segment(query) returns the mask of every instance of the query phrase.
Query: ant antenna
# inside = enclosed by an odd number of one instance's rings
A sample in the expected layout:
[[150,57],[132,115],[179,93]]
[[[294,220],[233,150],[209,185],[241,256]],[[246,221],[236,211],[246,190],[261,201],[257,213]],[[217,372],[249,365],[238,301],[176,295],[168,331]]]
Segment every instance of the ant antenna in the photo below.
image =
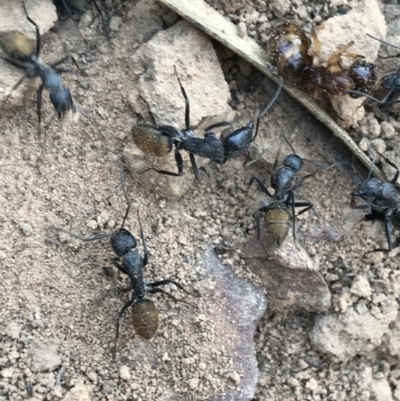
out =
[[297,154],[290,142],[284,133],[281,133],[281,137],[283,138],[286,143],[290,148],[293,153],[293,154]]
[[[312,160],[310,160],[305,158],[301,158],[302,161],[307,162],[314,165],[320,169],[326,171],[334,167],[341,165],[343,163],[335,163],[327,167],[320,164]],[[283,138],[286,143],[290,148],[292,150],[293,154],[297,155],[297,154],[287,137],[286,137],[284,133],[280,133],[281,137]]]
[[374,166],[376,161],[376,157],[373,151],[369,141],[364,137],[361,139],[365,139],[366,144],[367,142],[368,152],[371,157],[372,154],[372,161],[371,165],[367,178],[368,181],[371,177],[373,169]]
[[124,183],[124,166],[122,162],[120,165],[120,179],[121,185],[127,204],[128,204],[126,212],[120,229],[121,230],[123,229],[124,225],[129,213],[131,204],[133,202],[128,197]]
[[[389,43],[385,41],[374,36],[367,33],[367,37],[368,35],[369,37],[378,41],[388,46],[398,49],[400,49],[400,47]],[[399,57],[400,55],[400,54],[395,56],[390,56],[393,57]]]
[[189,131],[190,131],[190,105],[188,97],[184,88],[179,77],[175,64],[174,67],[174,71],[178,81],[183,96],[185,100],[185,122],[186,130]]
[[103,235],[95,237],[88,238],[82,237],[76,234],[74,234],[67,230],[63,228],[58,228],[58,231],[65,233],[71,236],[84,242],[90,242],[105,239],[110,239],[111,237],[111,235]]
[[122,162],[120,165],[120,179],[121,185],[127,204],[130,204],[132,202],[129,198],[127,194],[126,189],[124,183],[124,165]]
[[283,87],[283,83],[284,83],[283,79],[280,75],[279,80],[279,85],[277,90],[274,96],[268,105],[261,111],[257,120],[256,127],[255,135],[253,137],[250,143],[254,141],[257,137],[260,123],[261,120],[268,111],[273,105],[276,101],[280,94]]

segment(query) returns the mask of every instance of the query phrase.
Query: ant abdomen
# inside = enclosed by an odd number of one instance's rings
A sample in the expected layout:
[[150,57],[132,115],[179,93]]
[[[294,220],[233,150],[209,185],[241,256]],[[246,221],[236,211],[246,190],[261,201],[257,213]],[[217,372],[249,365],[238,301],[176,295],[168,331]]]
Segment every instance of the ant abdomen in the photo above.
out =
[[164,156],[171,152],[173,144],[173,141],[172,137],[162,131],[162,127],[158,127],[151,125],[144,124],[140,124],[133,127],[132,132],[133,140],[135,144],[143,153],[148,154],[154,155],[160,157]]
[[25,62],[29,60],[34,54],[36,49],[35,41],[29,38],[23,33],[19,31],[11,31],[7,32],[0,33],[0,46],[3,51],[10,59],[18,61]]
[[139,300],[133,305],[132,312],[132,318],[133,326],[137,334],[143,338],[150,340],[156,333],[158,328],[159,321],[158,312],[153,302],[150,300],[144,298]]
[[[368,62],[364,59],[360,58],[353,63],[349,69],[348,72],[349,77],[353,80],[355,85],[354,90],[363,93],[368,93],[372,90],[375,85],[377,81],[377,76],[374,64]],[[362,96],[361,94],[349,93],[350,97],[354,98],[358,98]]]
[[291,221],[292,217],[288,210],[282,202],[276,202],[275,204],[271,203],[269,208],[265,214],[266,232],[267,234],[277,246],[281,245],[287,236],[291,225]]
[[273,34],[268,42],[268,47],[270,55],[271,64],[277,68],[280,75],[289,81],[294,82],[301,78],[303,72],[306,66],[310,66],[312,62],[312,58],[308,53],[310,42],[305,33],[297,23],[292,21],[290,22],[285,22],[277,26]]

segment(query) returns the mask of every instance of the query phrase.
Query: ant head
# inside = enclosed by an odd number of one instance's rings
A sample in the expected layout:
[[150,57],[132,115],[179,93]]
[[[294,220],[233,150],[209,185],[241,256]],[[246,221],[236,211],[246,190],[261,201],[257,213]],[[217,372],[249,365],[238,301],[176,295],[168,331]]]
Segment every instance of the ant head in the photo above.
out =
[[303,166],[303,161],[301,157],[296,154],[291,154],[284,158],[283,165],[288,168],[296,172],[300,171]]
[[151,339],[155,334],[157,332],[159,320],[158,316],[158,312],[154,304],[151,300],[143,298],[138,300],[132,307],[132,320],[135,331],[143,338],[147,339]]
[[111,243],[113,250],[119,257],[123,257],[129,250],[136,248],[137,242],[134,236],[127,230],[123,228],[121,228],[114,232],[111,237]]
[[[120,257],[123,257],[130,249],[134,249],[137,245],[137,242],[134,236],[127,230],[123,228],[126,220],[129,214],[131,202],[128,201],[128,204],[124,218],[122,223],[120,229],[114,232],[111,237],[111,244],[115,253]],[[127,196],[125,192],[125,187],[123,186],[124,194],[127,200]],[[121,165],[121,174],[123,174],[123,168]]]
[[380,193],[381,195],[382,189],[382,183],[379,179],[375,178],[369,178],[356,182],[357,186],[357,190],[352,193],[356,196],[362,196],[369,197],[373,198],[379,196]]

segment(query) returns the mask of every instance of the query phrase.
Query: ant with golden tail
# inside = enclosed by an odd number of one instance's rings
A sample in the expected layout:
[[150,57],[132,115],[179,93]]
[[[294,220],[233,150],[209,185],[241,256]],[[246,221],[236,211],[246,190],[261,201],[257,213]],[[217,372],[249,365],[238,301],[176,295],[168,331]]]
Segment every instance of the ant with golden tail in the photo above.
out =
[[88,238],[85,238],[63,229],[61,231],[67,233],[73,237],[85,242],[95,241],[105,239],[110,239],[112,248],[117,257],[111,260],[113,264],[121,272],[129,277],[130,283],[130,287],[119,290],[122,292],[127,292],[131,291],[131,299],[127,301],[119,312],[116,325],[116,333],[115,344],[113,354],[115,357],[119,335],[120,321],[127,310],[132,306],[132,321],[134,329],[142,338],[151,339],[155,334],[158,328],[159,321],[157,308],[152,300],[146,298],[146,294],[153,294],[160,293],[165,295],[176,301],[181,301],[159,287],[168,284],[173,284],[181,290],[190,295],[181,285],[172,279],[168,279],[150,283],[146,283],[143,276],[143,269],[148,263],[149,255],[143,230],[138,210],[138,218],[142,243],[144,253],[144,257],[135,249],[137,245],[136,239],[131,232],[124,228],[125,223],[127,219],[132,201],[128,198],[124,184],[124,168],[121,164],[120,171],[120,178],[123,191],[127,204],[127,208],[120,228],[111,234]]
[[[293,184],[294,177],[303,167],[304,161],[311,163],[321,169],[326,171],[338,164],[325,167],[313,161],[300,157],[295,151],[286,136],[282,134],[283,138],[290,148],[293,153],[285,157],[281,166],[277,169],[278,155],[275,161],[271,178],[271,187],[276,191],[272,195],[261,179],[256,174],[252,177],[249,183],[249,188],[255,180],[259,187],[271,200],[268,206],[264,206],[258,209],[255,213],[257,224],[258,239],[260,236],[260,228],[259,223],[260,217],[260,213],[265,213],[266,232],[276,246],[280,246],[286,238],[290,228],[292,226],[294,242],[296,241],[295,228],[295,217],[304,213],[313,207],[312,202],[303,202],[295,201],[294,193],[303,183],[305,179],[313,176],[316,172],[302,176],[297,182]],[[304,208],[296,214],[295,213],[295,208]]]
[[[247,151],[250,145],[257,138],[260,122],[261,120],[277,99],[283,87],[283,80],[281,79],[277,90],[273,98],[270,102],[260,113],[255,125],[252,121],[245,125],[235,130],[221,140],[215,134],[212,130],[219,127],[230,125],[232,123],[224,121],[216,123],[211,125],[205,129],[204,138],[199,138],[195,136],[190,125],[190,103],[185,90],[177,74],[176,73],[180,88],[186,104],[185,111],[185,130],[180,130],[171,126],[160,126],[145,124],[136,125],[132,130],[133,140],[136,146],[142,151],[147,154],[152,154],[158,156],[166,156],[175,146],[175,159],[178,169],[178,173],[152,168],[152,169],[162,174],[172,176],[182,176],[183,172],[183,160],[180,151],[184,150],[188,152],[196,179],[199,180],[199,174],[194,155],[209,159],[214,162],[221,165],[225,164],[228,159],[239,157]],[[255,133],[252,134],[255,126]]]
[[[72,55],[65,56],[59,60],[49,65],[43,62],[40,57],[41,45],[41,41],[39,27],[29,16],[26,9],[25,0],[23,3],[25,12],[28,20],[35,28],[36,36],[36,44],[23,33],[18,31],[5,32],[0,34],[0,46],[7,57],[2,57],[5,61],[16,67],[26,71],[26,73],[14,86],[4,100],[3,105],[8,99],[14,90],[27,78],[39,77],[41,81],[41,85],[37,91],[37,111],[39,126],[41,125],[41,115],[42,95],[43,89],[47,89],[50,94],[50,99],[58,117],[63,120],[67,115],[73,118],[77,115],[77,107],[73,101],[69,88],[63,85],[61,73],[76,73],[76,70],[57,68],[63,63],[70,59],[79,70],[80,68]],[[50,126],[55,116],[54,115],[46,127]],[[81,114],[84,111],[80,110]]]

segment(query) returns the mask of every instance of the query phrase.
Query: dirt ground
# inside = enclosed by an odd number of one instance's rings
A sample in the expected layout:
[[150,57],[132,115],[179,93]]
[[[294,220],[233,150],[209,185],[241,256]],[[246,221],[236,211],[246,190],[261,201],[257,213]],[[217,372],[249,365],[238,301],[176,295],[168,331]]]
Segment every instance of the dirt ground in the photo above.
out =
[[[39,139],[34,90],[27,91],[23,108],[3,110],[0,116],[0,273],[0,368],[4,369],[0,382],[0,400],[52,400],[62,398],[74,385],[83,386],[73,400],[84,400],[89,388],[94,400],[223,400],[228,390],[235,387],[234,379],[229,383],[221,377],[235,377],[230,354],[208,349],[208,338],[215,339],[217,329],[203,319],[209,304],[200,297],[190,304],[176,303],[161,296],[154,296],[161,318],[159,332],[150,343],[138,339],[126,316],[122,324],[117,359],[113,361],[111,352],[115,336],[114,319],[128,296],[120,295],[101,299],[107,290],[127,284],[123,276],[108,277],[104,271],[113,256],[108,241],[85,243],[59,234],[56,228],[63,227],[87,237],[117,229],[127,208],[119,180],[119,168],[124,147],[131,140],[130,131],[136,119],[129,104],[125,86],[131,53],[116,30],[110,39],[99,33],[95,24],[85,44],[74,22],[66,19],[43,37],[43,60],[52,60],[72,50],[88,69],[84,76],[65,75],[64,79],[79,104],[94,115],[70,127],[55,121]],[[243,159],[233,161],[222,167],[209,163],[201,172],[201,181],[179,200],[170,200],[139,187],[127,171],[126,182],[129,195],[133,200],[132,211],[126,225],[138,239],[139,229],[136,212],[138,207],[151,257],[144,275],[151,282],[174,276],[189,291],[199,282],[207,278],[201,263],[207,245],[227,244],[232,250],[218,256],[238,277],[263,287],[240,257],[239,249],[254,229],[253,213],[264,197],[254,189],[247,194],[247,183],[256,172],[268,183],[275,156],[281,147],[280,158],[292,152],[278,137],[284,131],[299,155],[324,165],[341,162],[341,166],[325,172],[319,171],[298,190],[299,198],[313,202],[315,207],[298,220],[298,238],[318,265],[333,295],[332,313],[342,311],[342,297],[358,274],[367,277],[375,295],[399,299],[399,260],[396,251],[391,258],[380,252],[361,259],[365,250],[386,245],[382,223],[363,222],[363,213],[350,209],[350,193],[356,180],[367,174],[327,129],[283,92],[272,111],[262,123],[260,135],[271,143],[261,160],[243,169]],[[309,334],[316,317],[305,312],[282,315],[266,313],[257,328],[255,339],[260,377],[254,400],[400,400],[400,363],[384,346],[340,362],[319,351],[310,343]],[[246,66],[216,42],[215,46],[231,91],[231,106],[247,121],[257,115],[276,87],[258,72]],[[55,339],[66,371],[58,386],[54,387],[55,373],[35,372],[30,364],[32,343]],[[129,24],[129,11],[135,2],[114,2],[114,13]],[[46,94],[43,106],[45,123],[50,118],[52,111]],[[174,21],[167,9],[159,8],[166,27]],[[179,299],[183,294],[173,286],[168,288]],[[21,331],[16,340],[10,333],[13,327]],[[192,174],[188,165],[183,180]],[[305,172],[316,171],[309,164]]]

